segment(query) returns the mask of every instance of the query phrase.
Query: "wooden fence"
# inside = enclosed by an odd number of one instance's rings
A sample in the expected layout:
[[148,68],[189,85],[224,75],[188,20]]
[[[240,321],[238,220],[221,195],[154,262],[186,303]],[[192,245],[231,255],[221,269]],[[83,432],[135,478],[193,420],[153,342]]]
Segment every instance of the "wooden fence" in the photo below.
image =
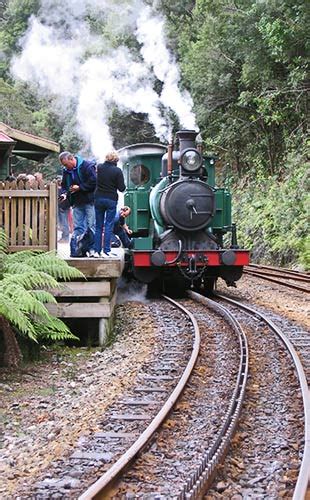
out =
[[46,185],[42,183],[32,183],[19,181],[18,185],[16,181],[13,182],[0,182],[0,227],[4,228],[5,232],[8,237],[9,245],[9,251],[16,251],[29,249],[52,250],[56,249],[57,241],[57,196],[58,192],[56,183],[52,182]]

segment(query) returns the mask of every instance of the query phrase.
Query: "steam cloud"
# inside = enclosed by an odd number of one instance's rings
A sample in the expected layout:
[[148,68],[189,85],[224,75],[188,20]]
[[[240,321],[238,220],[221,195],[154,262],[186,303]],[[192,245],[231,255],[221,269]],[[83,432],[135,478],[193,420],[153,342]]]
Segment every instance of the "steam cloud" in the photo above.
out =
[[[124,110],[147,113],[149,120],[154,126],[156,134],[160,140],[168,140],[170,126],[168,116],[169,107],[175,112],[184,128],[195,128],[195,121],[192,111],[192,101],[188,92],[181,92],[178,87],[180,76],[175,59],[165,46],[164,19],[154,13],[152,9],[140,0],[74,0],[41,0],[41,7],[37,17],[31,16],[28,29],[21,42],[23,50],[20,55],[13,58],[11,68],[14,77],[35,84],[39,91],[52,97],[55,109],[62,114],[76,113],[77,131],[92,154],[101,159],[105,153],[113,147],[113,142],[108,125],[111,105],[116,104],[120,110]],[[118,35],[134,35],[140,46],[140,59],[123,45],[113,49],[110,38],[95,34],[86,21],[87,13],[104,22],[109,30]],[[162,82],[162,90],[159,96],[154,90],[154,83],[156,78]]]

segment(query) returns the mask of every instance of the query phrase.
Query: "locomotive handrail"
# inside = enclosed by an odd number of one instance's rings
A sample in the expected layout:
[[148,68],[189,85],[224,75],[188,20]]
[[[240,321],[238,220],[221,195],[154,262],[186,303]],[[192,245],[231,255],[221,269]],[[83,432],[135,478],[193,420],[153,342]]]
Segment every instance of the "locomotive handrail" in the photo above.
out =
[[174,264],[180,257],[182,250],[182,241],[179,239],[178,241],[179,249],[176,257],[172,260],[167,262],[166,260],[165,265],[167,265]]

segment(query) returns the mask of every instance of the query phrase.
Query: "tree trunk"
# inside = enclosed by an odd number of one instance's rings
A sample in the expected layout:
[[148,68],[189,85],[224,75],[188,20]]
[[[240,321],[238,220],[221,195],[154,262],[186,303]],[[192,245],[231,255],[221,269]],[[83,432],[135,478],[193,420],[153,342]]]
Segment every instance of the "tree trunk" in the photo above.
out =
[[5,346],[4,359],[4,365],[8,367],[15,368],[19,365],[22,359],[22,354],[16,339],[14,331],[7,319],[0,315],[0,329],[3,333],[4,342]]

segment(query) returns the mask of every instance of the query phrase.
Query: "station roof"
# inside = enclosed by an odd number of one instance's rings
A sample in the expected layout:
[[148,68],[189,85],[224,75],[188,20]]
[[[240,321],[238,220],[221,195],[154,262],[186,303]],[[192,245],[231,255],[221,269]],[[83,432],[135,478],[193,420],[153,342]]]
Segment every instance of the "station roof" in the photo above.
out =
[[18,156],[37,161],[41,161],[50,153],[60,153],[60,148],[59,144],[53,141],[33,135],[11,127],[0,121],[0,143],[9,145],[8,143],[12,142],[16,144],[11,154]]
[[11,143],[15,143],[15,141],[11,138],[2,132],[0,130],[0,143],[3,144]]

